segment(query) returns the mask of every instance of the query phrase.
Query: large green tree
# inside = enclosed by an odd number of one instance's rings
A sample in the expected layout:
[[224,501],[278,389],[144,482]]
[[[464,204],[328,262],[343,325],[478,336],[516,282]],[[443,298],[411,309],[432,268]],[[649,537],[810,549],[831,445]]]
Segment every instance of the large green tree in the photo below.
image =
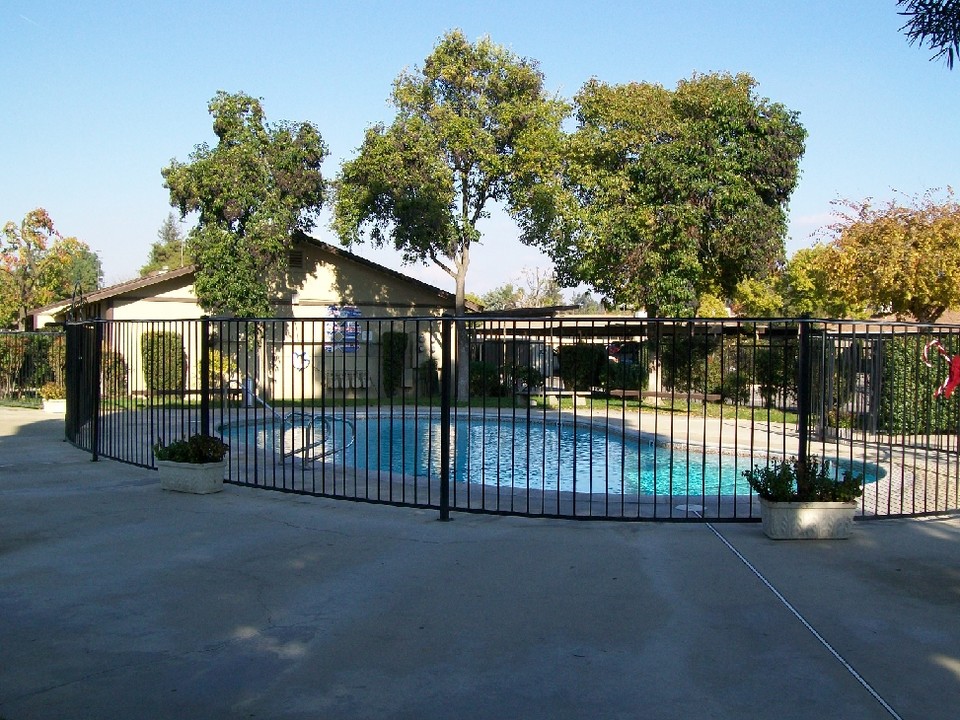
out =
[[931,191],[920,197],[908,197],[906,204],[892,200],[876,207],[869,201],[840,201],[840,220],[830,228],[832,236],[821,263],[831,291],[850,305],[868,306],[876,313],[893,313],[902,318],[913,318],[921,322],[933,322],[948,309],[960,306],[960,205],[950,190],[943,196]]
[[144,276],[158,270],[166,269],[170,270],[186,266],[193,262],[188,250],[185,247],[185,239],[181,231],[175,215],[171,212],[164,221],[157,233],[159,239],[152,244],[147,262],[140,270],[140,274]]
[[556,261],[559,281],[565,286],[587,283],[614,304],[646,309],[653,315],[690,315],[696,311],[697,299],[706,292],[729,298],[742,278],[766,274],[782,258],[788,198],[795,187],[806,134],[793,111],[755,95],[756,82],[748,75],[708,74],[681,81],[673,91],[648,83],[610,85],[591,79],[575,97],[578,126],[567,144],[564,190],[548,205],[539,206],[535,220],[549,227],[550,241],[546,249]]
[[918,43],[922,45],[926,43],[929,49],[936,51],[931,60],[945,59],[948,69],[952,69],[956,58],[960,55],[960,0],[898,0],[897,5],[903,8],[899,13],[908,18],[906,23],[901,27],[901,31],[905,31],[910,44]]
[[343,164],[338,183],[333,226],[344,245],[366,240],[378,246],[389,244],[401,251],[406,262],[435,263],[455,280],[457,314],[463,314],[471,246],[481,238],[476,224],[499,202],[521,224],[556,164],[562,122],[569,106],[544,92],[543,77],[534,61],[518,57],[486,38],[471,44],[459,30],[445,34],[420,69],[402,73],[395,81],[391,100],[398,112],[389,127],[379,123],[368,130],[357,157]]
[[196,146],[188,164],[175,161],[161,171],[173,205],[178,207],[183,218],[190,212],[198,213],[197,223],[187,237],[187,249],[197,266],[195,289],[200,305],[209,312],[248,317],[268,314],[287,269],[287,254],[294,232],[312,229],[325,197],[325,184],[320,167],[328,152],[317,128],[309,122],[267,124],[260,101],[242,93],[230,94],[221,91],[208,103],[218,144],[212,149],[206,143]]
[[11,221],[4,225],[0,258],[0,327],[25,326],[28,310],[72,297],[74,293],[88,293],[101,286],[102,270],[100,259],[86,244],[73,237],[64,237],[57,231],[49,214],[42,207],[27,213],[19,225]]

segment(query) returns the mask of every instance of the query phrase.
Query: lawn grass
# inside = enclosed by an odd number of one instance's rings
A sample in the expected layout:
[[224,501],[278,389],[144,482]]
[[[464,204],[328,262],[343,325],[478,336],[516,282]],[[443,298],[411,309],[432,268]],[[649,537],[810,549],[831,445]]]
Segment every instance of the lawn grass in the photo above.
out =
[[[659,413],[723,419],[731,419],[788,424],[795,424],[798,419],[795,412],[778,409],[712,402],[703,403],[664,399],[658,401],[614,398],[596,394],[592,397],[581,398],[587,405],[575,405],[573,398],[563,397],[549,408],[578,412],[633,413]],[[339,397],[327,395],[322,401],[318,398],[274,398],[267,401],[270,406],[285,411],[314,411],[339,408],[370,410],[378,407],[385,410],[421,407],[439,408],[440,402],[438,396],[408,397]],[[143,409],[149,406],[171,409],[200,410],[199,399],[183,399],[179,397],[163,396],[149,398],[122,396],[102,399],[102,409],[111,411]],[[497,410],[527,408],[526,399],[505,396],[474,398],[452,404],[454,408],[496,409]],[[241,408],[243,403],[239,400],[229,400],[223,408]],[[25,400],[24,407],[40,407],[39,400],[32,404]],[[221,403],[213,401],[211,407],[219,408]],[[4,401],[5,405],[17,401]]]

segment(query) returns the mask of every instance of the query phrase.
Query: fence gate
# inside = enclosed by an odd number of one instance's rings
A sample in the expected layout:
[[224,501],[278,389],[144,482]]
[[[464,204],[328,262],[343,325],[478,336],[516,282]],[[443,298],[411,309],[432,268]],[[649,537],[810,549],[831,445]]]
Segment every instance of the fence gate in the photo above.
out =
[[98,458],[99,443],[100,353],[103,325],[98,323],[67,324],[66,331],[66,357],[67,413],[65,421],[66,438],[77,446],[92,451],[94,461]]

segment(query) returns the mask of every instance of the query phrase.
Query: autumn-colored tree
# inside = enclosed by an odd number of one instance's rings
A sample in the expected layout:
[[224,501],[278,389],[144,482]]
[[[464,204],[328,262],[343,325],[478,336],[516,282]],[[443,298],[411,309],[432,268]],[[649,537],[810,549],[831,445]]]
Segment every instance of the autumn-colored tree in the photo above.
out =
[[921,322],[933,322],[949,308],[960,305],[960,206],[949,188],[943,198],[934,190],[920,196],[909,197],[905,204],[892,200],[876,208],[870,201],[838,201],[840,221],[828,228],[831,236],[823,261],[830,288],[835,295],[852,305],[868,306],[876,313],[894,313],[899,318],[911,317]]
[[741,317],[802,317],[831,318],[862,318],[868,314],[863,303],[839,294],[830,280],[832,250],[829,246],[818,244],[812,247],[800,249],[785,263],[766,276],[747,278],[737,285],[733,298],[734,311]]
[[11,221],[4,226],[2,252],[0,256],[0,327],[26,326],[27,311],[70,297],[76,292],[86,293],[99,288],[102,278],[100,258],[84,243],[73,237],[62,237],[45,209],[37,208],[27,214],[19,225]]

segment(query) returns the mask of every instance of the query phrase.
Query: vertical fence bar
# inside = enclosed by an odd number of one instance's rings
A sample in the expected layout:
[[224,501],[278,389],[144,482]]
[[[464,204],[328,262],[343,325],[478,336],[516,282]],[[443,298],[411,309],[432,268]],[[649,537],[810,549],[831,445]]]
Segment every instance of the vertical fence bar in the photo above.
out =
[[451,320],[446,315],[441,321],[441,367],[440,450],[440,520],[445,522],[450,520],[450,425],[451,383],[453,376],[451,369]]
[[92,429],[92,461],[98,461],[100,444],[100,425],[101,419],[100,415],[101,393],[101,350],[103,341],[104,329],[104,324],[98,321],[95,326],[93,345],[91,349],[91,369],[90,376],[92,388],[92,417],[91,421]]
[[799,330],[798,397],[798,433],[799,437],[798,458],[798,466],[805,471],[807,466],[809,438],[809,424],[811,391],[810,322],[802,319]]
[[209,320],[208,316],[203,316],[200,325],[200,412],[200,433],[205,436],[210,434],[210,360],[209,335]]

